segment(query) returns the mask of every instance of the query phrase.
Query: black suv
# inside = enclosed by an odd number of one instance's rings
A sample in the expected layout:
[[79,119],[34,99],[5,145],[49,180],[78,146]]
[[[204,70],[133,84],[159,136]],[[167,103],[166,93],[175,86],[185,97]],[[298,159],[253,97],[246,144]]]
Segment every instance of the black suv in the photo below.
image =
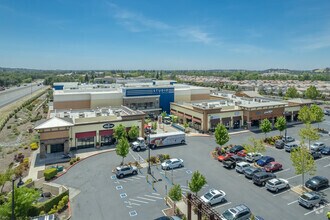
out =
[[235,153],[235,154],[240,151],[245,149],[242,147],[244,146],[238,145],[233,146],[235,147],[230,148],[229,152],[231,153]]
[[235,155],[223,161],[223,166],[227,168],[231,168],[232,169],[236,167],[236,163],[243,161],[245,161],[245,158],[244,157],[240,157],[240,156]]
[[264,171],[256,173],[255,173],[252,178],[254,184],[259,185],[260,185],[264,186],[268,180],[275,178],[276,178],[276,175],[272,173],[268,173]]

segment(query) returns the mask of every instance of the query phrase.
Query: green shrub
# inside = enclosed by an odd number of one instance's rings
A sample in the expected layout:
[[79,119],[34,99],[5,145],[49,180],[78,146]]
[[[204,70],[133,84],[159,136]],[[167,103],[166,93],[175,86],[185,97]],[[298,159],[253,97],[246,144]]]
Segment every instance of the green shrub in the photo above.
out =
[[76,161],[80,161],[80,157],[78,157],[77,156]]
[[57,169],[55,168],[49,168],[45,170],[44,173],[45,180],[49,180],[56,176],[57,172]]
[[30,178],[26,180],[24,184],[26,185],[32,182],[33,181],[32,178]]

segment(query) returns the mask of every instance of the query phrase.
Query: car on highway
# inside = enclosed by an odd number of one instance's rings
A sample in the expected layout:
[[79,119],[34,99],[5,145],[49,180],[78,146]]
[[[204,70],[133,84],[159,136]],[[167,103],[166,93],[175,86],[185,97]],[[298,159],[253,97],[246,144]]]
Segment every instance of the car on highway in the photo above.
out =
[[242,150],[244,150],[244,147],[240,145],[236,145],[231,148],[229,150],[230,153],[234,153],[235,154]]
[[263,167],[269,163],[275,161],[275,159],[273,157],[269,156],[263,156],[258,160],[257,161],[257,165]]
[[290,187],[289,182],[287,180],[279,178],[273,178],[275,179],[271,179],[267,181],[265,187],[266,185],[266,189],[273,192],[277,192],[282,189],[286,189]]
[[321,203],[323,199],[321,195],[319,193],[313,192],[309,192],[305,193],[298,198],[298,203],[303,206],[309,208],[311,208]]
[[322,153],[319,151],[311,151],[310,153],[312,156],[314,160],[322,158]]
[[247,155],[247,151],[244,149],[238,152],[237,153],[236,155],[242,157],[246,157]]
[[243,173],[243,170],[251,166],[249,163],[243,161],[241,162],[236,163],[236,167],[235,168],[236,172],[241,173]]
[[221,162],[228,159],[229,158],[235,155],[234,153],[227,153],[223,155],[219,155],[218,157],[218,161]]
[[225,192],[221,190],[212,189],[210,190],[202,196],[201,195],[201,200],[207,204],[213,205],[219,203],[224,202],[225,200],[226,194]]
[[235,207],[231,208],[230,208],[223,212],[220,217],[223,220],[249,220],[252,214],[250,210],[246,205],[242,204]]
[[250,152],[252,153],[248,153],[246,157],[246,160],[249,162],[254,162],[260,159],[263,155],[261,153],[255,152]]
[[310,146],[310,148],[311,150],[316,151],[320,151],[321,150],[326,146],[324,142],[316,142],[314,143]]
[[257,185],[261,185],[264,186],[268,180],[275,178],[276,178],[276,175],[272,173],[268,173],[264,171],[256,173],[255,173],[252,178],[253,183]]
[[315,176],[306,181],[305,186],[308,188],[313,190],[317,190],[324,187],[328,187],[329,185],[329,181],[326,177],[322,176]]
[[235,168],[237,163],[243,161],[245,161],[245,158],[244,157],[240,157],[240,156],[235,155],[223,161],[223,166],[229,169],[231,169]]
[[273,161],[275,162],[271,162],[264,166],[264,170],[267,172],[273,172],[278,171],[282,169],[282,164],[278,162]]
[[288,143],[284,145],[284,148],[286,152],[290,152],[298,148],[300,146],[296,143]]
[[165,161],[161,164],[161,168],[164,170],[168,170],[176,168],[180,168],[184,166],[184,163],[182,159],[174,158],[170,159],[169,159]]
[[137,167],[133,166],[119,166],[121,167],[116,167],[116,174],[117,178],[123,178],[124,176],[131,175],[135,175],[139,172],[138,171]]
[[282,140],[283,142],[287,143],[295,141],[295,138],[294,138],[290,136],[285,136],[287,137],[283,137]]
[[320,152],[324,155],[330,155],[330,146],[327,146],[323,148]]
[[253,166],[252,166],[245,168],[243,171],[243,172],[246,178],[251,179],[252,179],[252,178],[255,173],[262,172],[263,170],[262,168],[258,168]]
[[283,149],[285,144],[283,140],[276,140],[275,143],[275,147],[278,149]]

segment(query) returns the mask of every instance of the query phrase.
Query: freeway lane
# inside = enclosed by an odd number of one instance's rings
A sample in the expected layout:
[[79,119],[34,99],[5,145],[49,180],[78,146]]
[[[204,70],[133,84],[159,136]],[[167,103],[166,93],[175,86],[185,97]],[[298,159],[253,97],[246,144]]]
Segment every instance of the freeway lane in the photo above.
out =
[[29,84],[29,85],[18,88],[14,90],[12,90],[5,92],[1,92],[0,95],[0,108],[1,108],[19,99],[29,95],[34,92],[44,87],[43,85],[37,86],[37,84]]

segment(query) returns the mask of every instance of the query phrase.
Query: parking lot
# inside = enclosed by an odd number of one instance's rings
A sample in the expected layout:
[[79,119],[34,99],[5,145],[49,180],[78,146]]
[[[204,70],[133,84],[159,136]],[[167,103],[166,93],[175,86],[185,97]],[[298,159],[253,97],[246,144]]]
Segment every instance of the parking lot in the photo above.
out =
[[[81,162],[66,174],[55,181],[81,191],[72,201],[73,219],[120,219],[153,219],[162,215],[162,210],[166,208],[163,198],[172,185],[172,181],[176,184],[180,184],[183,192],[189,192],[188,183],[194,171],[198,170],[207,178],[207,183],[199,193],[201,195],[213,188],[225,191],[227,195],[227,201],[212,207],[220,213],[231,207],[241,204],[246,204],[255,215],[259,215],[267,219],[325,219],[326,212],[330,210],[329,202],[313,209],[306,209],[298,204],[298,194],[289,189],[274,193],[268,191],[263,187],[256,186],[251,181],[235,171],[224,168],[221,163],[211,157],[211,152],[216,146],[215,142],[213,137],[187,137],[187,144],[151,150],[151,155],[168,154],[172,157],[180,158],[184,160],[185,167],[171,171],[164,171],[159,168],[152,167],[153,174],[158,181],[152,187],[151,180],[147,183],[145,167],[138,175],[127,177],[119,180],[110,172],[122,160],[113,152],[96,156]],[[268,147],[264,155],[270,155],[283,165],[283,169],[275,173],[277,177],[287,179],[292,187],[302,184],[301,175],[296,175],[292,166],[289,153],[272,147]],[[317,175],[321,175],[330,179],[330,156],[324,156],[316,161],[317,167]],[[242,144],[247,143],[250,136],[260,138],[265,136],[261,133],[249,132],[233,135],[228,144]],[[144,161],[147,157],[147,151],[137,153],[131,151],[125,161]],[[299,140],[299,129],[304,125],[296,125],[288,129],[288,134]],[[320,190],[326,200],[330,201],[330,188]],[[319,126],[330,130],[329,118]],[[330,136],[324,136],[319,139],[329,145]],[[279,135],[278,131],[272,131],[268,136]],[[310,177],[306,174],[305,181]]]

